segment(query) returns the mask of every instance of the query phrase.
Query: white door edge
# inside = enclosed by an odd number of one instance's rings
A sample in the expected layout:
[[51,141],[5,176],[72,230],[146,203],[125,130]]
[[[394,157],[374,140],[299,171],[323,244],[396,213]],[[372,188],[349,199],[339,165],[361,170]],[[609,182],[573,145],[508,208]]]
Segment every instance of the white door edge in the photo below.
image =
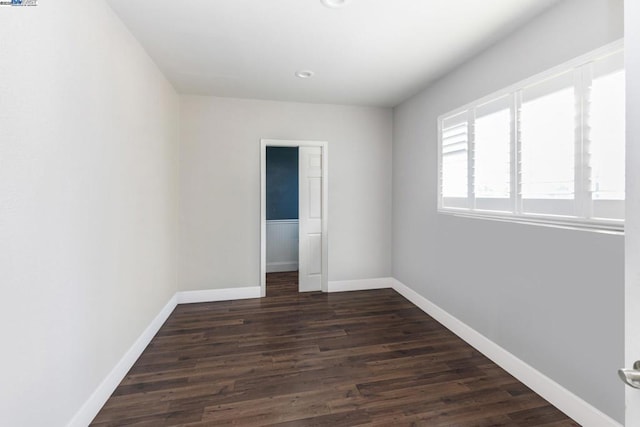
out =
[[[640,3],[636,0],[625,0],[624,4],[625,26],[625,64],[626,80],[626,165],[625,240],[625,322],[624,326],[625,340],[625,368],[632,369],[635,361],[640,360],[640,194],[640,145],[640,125],[637,120],[637,115],[640,109]],[[640,389],[625,386],[625,426],[640,426]]]

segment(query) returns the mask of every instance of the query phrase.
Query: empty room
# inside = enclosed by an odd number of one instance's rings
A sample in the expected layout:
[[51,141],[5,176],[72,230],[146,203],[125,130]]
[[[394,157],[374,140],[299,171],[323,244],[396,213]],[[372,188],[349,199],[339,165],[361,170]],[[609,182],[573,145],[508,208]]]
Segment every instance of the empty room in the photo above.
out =
[[0,378],[0,425],[13,427],[156,426],[640,426],[640,3],[636,0],[0,0]]

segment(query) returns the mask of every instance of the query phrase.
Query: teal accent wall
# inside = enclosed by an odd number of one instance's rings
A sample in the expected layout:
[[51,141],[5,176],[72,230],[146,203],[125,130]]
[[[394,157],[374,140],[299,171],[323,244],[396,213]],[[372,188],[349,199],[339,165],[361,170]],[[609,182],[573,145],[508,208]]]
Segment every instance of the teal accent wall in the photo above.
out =
[[267,147],[266,154],[266,214],[267,220],[298,219],[298,147]]

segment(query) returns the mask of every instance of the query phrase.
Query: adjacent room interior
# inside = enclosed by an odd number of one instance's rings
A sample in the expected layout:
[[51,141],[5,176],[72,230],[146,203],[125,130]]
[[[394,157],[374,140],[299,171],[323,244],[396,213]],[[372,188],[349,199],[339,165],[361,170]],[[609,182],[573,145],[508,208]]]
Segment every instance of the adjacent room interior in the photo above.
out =
[[298,271],[299,236],[298,215],[298,189],[299,147],[287,147],[267,146],[266,151],[266,277],[266,296],[288,293],[295,293],[299,292]]
[[0,279],[3,289],[0,424],[13,426],[162,425],[277,425],[479,425],[618,426],[633,425],[633,399],[615,372],[633,362],[629,309],[636,272],[640,215],[636,185],[640,164],[630,140],[638,141],[640,130],[628,117],[637,109],[640,10],[633,0],[393,0],[170,1],[166,0],[42,0],[0,5]]

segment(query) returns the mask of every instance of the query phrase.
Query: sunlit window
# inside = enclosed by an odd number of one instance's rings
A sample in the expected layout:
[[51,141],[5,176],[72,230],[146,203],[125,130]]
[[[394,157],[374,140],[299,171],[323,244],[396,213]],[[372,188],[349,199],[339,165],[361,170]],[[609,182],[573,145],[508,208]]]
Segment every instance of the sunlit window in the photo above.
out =
[[580,223],[586,227],[621,229],[624,220],[625,106],[625,81],[623,52],[621,45],[602,49],[473,103],[440,117],[441,173],[439,208],[443,211],[466,212],[482,215],[514,216],[532,220]]
[[475,110],[474,141],[474,191],[477,209],[496,210],[502,211],[510,208],[508,201],[511,190],[510,162],[511,150],[510,142],[511,128],[511,119],[510,98],[505,96],[479,106]]
[[465,111],[443,120],[442,125],[442,181],[443,185],[442,190],[443,197],[447,200],[446,205],[452,207],[464,206],[463,200],[466,200],[468,192],[468,127],[467,112]]
[[624,219],[625,179],[625,78],[622,55],[614,55],[594,64],[592,71],[594,76],[590,90],[588,123],[591,158],[591,187],[593,202],[593,210],[592,215],[597,218]]

